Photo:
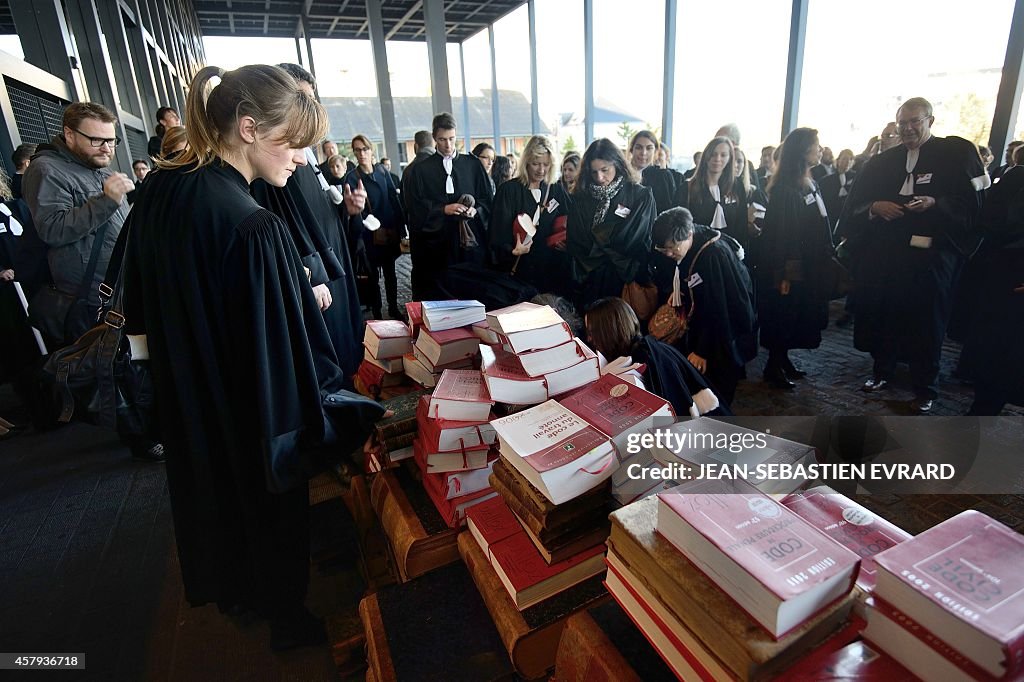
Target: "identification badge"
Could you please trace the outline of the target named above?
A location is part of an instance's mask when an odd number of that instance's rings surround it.
[[[699,273],[693,273],[687,280],[687,284],[688,288],[692,289],[702,283],[702,279]]]
[[[809,194],[804,197],[805,203],[805,205],[810,205],[815,203],[815,198],[814,194]]]
[[[620,204],[616,207],[615,213],[616,215],[623,218],[627,217],[632,211],[627,207]]]
[[[546,211],[549,213],[553,213],[557,209],[560,204],[552,197],[546,205]]]
[[[916,177],[915,184],[930,184],[932,177],[933,173],[925,173],[923,174],[918,174]]]
[[[925,249],[931,248],[932,242],[932,238],[927,236],[913,235],[910,241],[910,247]]]
[[[731,197],[727,196],[724,201],[724,204],[729,205],[736,204],[737,202],[737,198],[735,197]]]

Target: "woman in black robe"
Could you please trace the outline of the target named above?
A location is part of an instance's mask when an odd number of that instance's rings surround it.
[[[352,191],[357,191],[361,185],[366,193],[366,204],[361,216],[362,222],[361,237],[370,265],[369,291],[371,307],[374,319],[383,319],[379,283],[379,276],[383,273],[389,318],[405,320],[405,316],[398,306],[398,289],[395,265],[400,252],[400,244],[405,228],[405,218],[396,187],[387,171],[373,163],[373,146],[365,135],[356,135],[350,143],[357,160],[357,167],[347,174],[345,181]],[[369,229],[376,224],[376,229]]]
[[[655,217],[655,207],[652,190],[641,185],[617,146],[605,137],[593,142],[584,155],[568,221],[567,249],[573,259],[575,277],[580,286],[578,310],[601,297],[620,296],[625,285],[632,282],[644,285],[650,284],[649,260],[651,249],[651,230]]]
[[[570,151],[565,154],[562,161],[561,170],[561,175],[558,182],[568,196],[574,193],[577,180],[579,176],[581,159],[580,155],[574,151]]]
[[[520,158],[518,177],[500,186],[494,200],[489,234],[491,258],[496,267],[536,287],[538,291],[554,293],[560,296],[569,296],[571,292],[570,260],[558,232],[564,232],[569,210],[569,199],[560,185],[554,182],[554,157],[551,144],[544,136],[533,136],[527,143]],[[522,234],[517,234],[516,226],[520,219],[535,227],[537,233],[525,243]]]
[[[282,220],[258,204],[249,194],[249,183],[260,177],[273,187],[283,187],[296,169],[306,163],[303,147],[324,136],[328,115],[314,99],[300,91],[294,79],[278,67],[254,64],[227,73],[216,67],[204,67],[192,82],[188,97],[189,148],[151,175],[123,230],[130,230],[125,257],[124,310],[133,349],[148,349],[165,447],[168,485],[186,599],[195,606],[215,601],[222,610],[236,612],[252,609],[271,620],[271,646],[277,650],[325,641],[324,625],[303,607],[309,576],[308,479],[311,447],[342,435],[349,439],[339,450],[361,442],[383,410],[377,404],[336,393],[344,379],[300,257]],[[351,407],[344,425],[336,424],[323,407],[331,402]],[[204,102],[204,92],[214,76],[222,79]]]
[[[708,226],[722,231],[732,237],[746,250],[752,235],[749,225],[746,189],[736,178],[734,167],[735,150],[732,141],[726,137],[715,137],[706,145],[693,175],[686,183],[676,189],[675,205],[687,208],[692,215],[695,224]]]
[[[744,189],[747,202],[748,239],[747,248],[740,256],[752,274],[756,269],[757,262],[756,257],[758,243],[758,238],[762,232],[768,203],[768,198],[766,192],[755,185],[745,153],[739,147],[735,147],[733,166],[737,181]]]
[[[689,210],[677,207],[662,213],[654,225],[655,254],[653,258],[654,278],[659,294],[659,303],[673,306],[686,314],[688,327],[686,332],[676,344],[693,366],[705,376],[723,404],[731,406],[738,382],[745,374],[744,365],[757,355],[755,301],[750,275],[739,259],[740,246],[734,239],[715,229],[695,224]]]
[[[854,181],[856,177],[856,172],[852,170],[855,158],[851,149],[843,149],[838,156],[835,164],[836,172],[822,178],[819,184],[822,197],[825,203],[826,209],[830,219],[832,231],[836,231],[838,220],[842,213]]]
[[[632,138],[628,148],[630,156],[630,166],[641,175],[641,184],[651,189],[654,197],[657,214],[675,205],[676,184],[674,176],[667,169],[660,167],[655,163],[660,146],[656,136],[650,131],[644,130],[636,133]]]
[[[798,127],[785,138],[778,168],[769,183],[769,203],[763,232],[759,240],[758,305],[762,346],[768,349],[769,357],[764,370],[764,379],[776,388],[794,388],[793,379],[805,374],[789,359],[788,350],[795,348],[817,348],[821,342],[821,331],[827,326],[831,284],[829,277],[833,247],[827,209],[809,170],[820,161],[821,151],[816,130]]]

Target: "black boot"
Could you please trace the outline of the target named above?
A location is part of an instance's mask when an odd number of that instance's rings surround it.
[[[781,366],[787,377],[791,379],[803,377],[807,375],[807,372],[795,366],[787,354],[782,360]]]
[[[795,388],[796,384],[787,377],[781,363],[777,363],[769,362],[765,367],[763,374],[764,381],[774,388],[779,389],[787,390]]]

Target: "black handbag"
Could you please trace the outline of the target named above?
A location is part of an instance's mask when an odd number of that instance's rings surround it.
[[[88,297],[109,223],[109,220],[97,230],[86,269],[76,294],[69,294],[61,291],[51,284],[42,288],[32,297],[28,310],[30,324],[41,332],[48,342],[63,345],[80,336],[94,324],[96,320],[88,304]]]
[[[122,310],[124,267],[123,251],[127,241],[127,232],[119,241],[111,260],[116,264],[118,275],[113,288],[104,282],[100,287],[100,297],[106,308],[99,322],[70,344],[51,353],[43,368],[44,375],[49,379],[58,398],[59,421],[68,422],[73,418],[116,430],[122,434],[147,434],[150,430],[150,423],[154,413],[152,383],[147,362],[132,362],[124,329],[125,320]],[[127,222],[123,229],[130,229]]]

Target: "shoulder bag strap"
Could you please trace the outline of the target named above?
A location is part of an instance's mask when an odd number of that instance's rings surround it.
[[[105,235],[111,221],[107,220],[97,229],[85,273],[79,287],[78,294],[78,298],[83,299],[87,299],[98,264],[99,256],[101,250],[105,239]]]
[[[721,232],[716,232],[716,235],[701,246],[691,263],[690,267],[688,269],[687,282],[692,277],[696,263],[702,253],[711,245],[721,238]],[[687,319],[691,319],[695,311],[695,298],[691,292],[690,297],[690,308],[687,314]]]

